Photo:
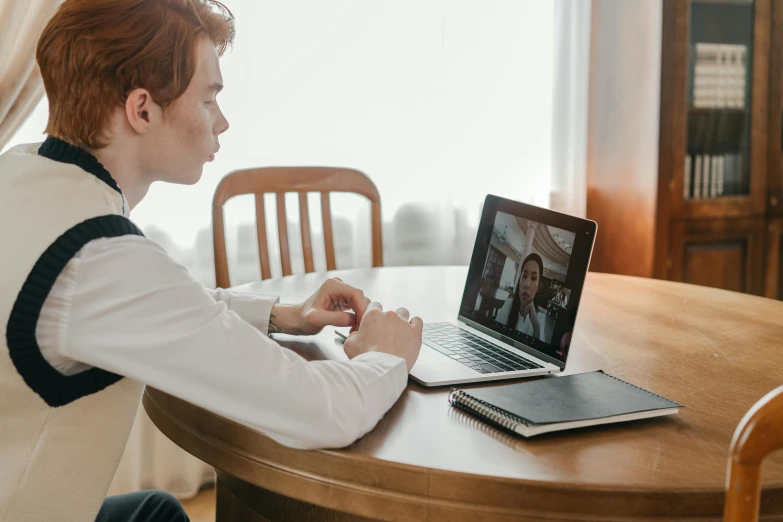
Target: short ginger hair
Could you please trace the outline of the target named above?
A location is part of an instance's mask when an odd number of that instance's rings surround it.
[[[37,46],[36,56],[49,102],[49,114],[46,133],[80,147],[98,149],[107,145],[106,126],[113,110],[124,105],[129,94],[136,88],[143,88],[149,91],[154,101],[164,109],[185,92],[195,72],[197,42],[202,38],[210,38],[221,56],[234,39],[234,18],[226,6],[215,0],[65,0],[45,27]]]

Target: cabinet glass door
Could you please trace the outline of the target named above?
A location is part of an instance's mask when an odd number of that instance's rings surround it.
[[[751,107],[753,78],[754,2],[750,0],[692,0],[690,4],[688,57],[687,62],[687,112],[686,151],[683,184],[683,200],[708,200],[750,194],[751,150]]]

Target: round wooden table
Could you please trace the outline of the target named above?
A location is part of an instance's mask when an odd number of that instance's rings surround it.
[[[743,415],[759,398],[783,382],[783,303],[753,296],[670,282],[590,273],[586,283],[566,373],[601,370],[687,405],[677,416],[550,434],[530,439],[511,437],[449,406],[447,400],[448,388],[428,389],[411,382],[399,401],[370,433],[344,450],[299,451],[284,447],[257,432],[149,387],[143,400],[146,411],[158,427],[178,445],[218,470],[217,521],[354,521],[377,520],[411,521],[656,520],[721,520],[728,449],[733,432]],[[404,306],[427,321],[455,320],[465,281],[466,267],[401,267],[331,272],[389,308]],[[283,302],[299,302],[323,282],[325,274],[308,274],[244,285],[241,290],[280,295]],[[783,520],[783,454],[775,454],[764,463],[761,511],[770,520]],[[310,359],[346,357],[330,329],[313,338],[280,337],[280,342]]]

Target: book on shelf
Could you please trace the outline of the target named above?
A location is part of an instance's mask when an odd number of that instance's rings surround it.
[[[735,155],[731,154],[726,156],[726,166],[724,180],[724,184],[727,193],[731,193],[733,189],[732,186],[732,181],[736,164],[736,160]]]
[[[738,193],[744,188],[741,169],[742,165],[741,155],[737,154],[707,155],[698,154],[694,156],[686,154],[683,181],[683,199],[703,199],[716,198],[726,195]]]
[[[694,108],[726,108],[745,109],[747,66],[747,46],[739,44],[728,44],[697,42],[692,45],[691,51],[694,56],[692,78],[692,103]]]
[[[723,195],[722,191],[723,187],[723,172],[725,161],[725,156],[721,156],[717,158],[716,165],[716,174],[715,178],[713,191],[714,197],[718,197]]]
[[[747,190],[747,173],[741,154],[747,150],[747,143],[749,116],[746,111],[706,110],[693,110],[688,112],[685,178],[683,182],[683,199],[706,199],[738,194]]]
[[[720,156],[713,156],[711,167],[710,186],[710,197],[714,198],[718,196],[717,191],[717,183],[718,171]]]
[[[711,198],[710,191],[709,193],[712,160],[712,156],[708,155],[704,155],[702,162],[702,176],[701,198]]]

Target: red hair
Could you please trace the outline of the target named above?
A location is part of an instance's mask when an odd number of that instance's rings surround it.
[[[227,7],[215,0],[65,0],[44,29],[36,50],[36,56],[49,102],[49,116],[46,133],[80,147],[97,149],[106,146],[105,126],[113,110],[123,106],[129,93],[136,88],[143,88],[149,91],[154,101],[164,109],[185,92],[195,72],[196,46],[200,38],[209,38],[215,45],[220,56],[234,40],[234,19]]]

